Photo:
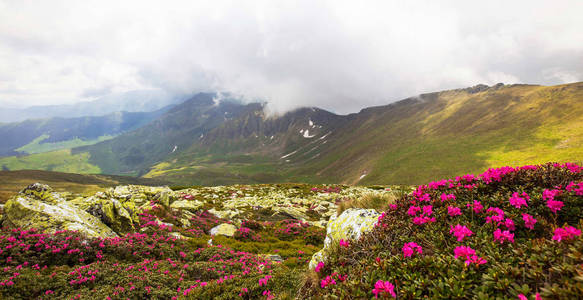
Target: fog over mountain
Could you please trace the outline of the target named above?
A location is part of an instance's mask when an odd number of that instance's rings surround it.
[[[184,101],[186,96],[170,94],[163,90],[157,89],[150,89],[148,90],[139,90],[117,93],[111,93],[93,100],[57,105],[42,105],[20,108],[3,107],[0,111],[0,123],[23,121],[27,119],[44,119],[53,117],[72,118],[86,116],[102,116],[117,112],[151,112]]]
[[[269,109],[282,112],[301,106],[317,106],[339,113],[355,112],[364,107],[386,103],[424,92],[471,86],[480,83],[530,83],[550,85],[583,80],[583,1],[489,1],[482,3],[463,1],[229,1],[10,1],[0,0],[0,107],[62,104],[99,99],[103,96],[137,90],[156,89],[173,96],[206,91],[227,91],[245,98],[269,100]]]

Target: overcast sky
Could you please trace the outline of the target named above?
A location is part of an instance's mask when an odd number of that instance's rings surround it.
[[[421,93],[485,83],[528,83],[549,85],[583,81],[583,1],[467,1],[315,1],[181,1],[46,1],[0,0],[0,105],[6,106],[69,103],[93,99],[107,94],[142,89],[161,89],[176,95],[211,90],[228,91],[250,99],[266,99],[273,110],[282,111],[301,106],[317,106],[341,113],[355,112],[366,106],[384,104]]]

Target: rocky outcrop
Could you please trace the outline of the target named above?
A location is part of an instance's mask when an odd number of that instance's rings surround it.
[[[140,213],[149,208],[151,201],[156,201],[164,206],[168,206],[172,203],[174,199],[172,190],[166,187],[154,187],[130,185],[126,186],[118,186],[114,188],[110,188],[103,192],[98,192],[94,196],[72,200],[72,203],[96,217],[119,234],[123,234],[136,231]]]
[[[340,216],[331,218],[326,228],[326,236],[323,249],[313,255],[309,265],[310,269],[314,269],[319,262],[325,262],[328,256],[338,245],[340,240],[351,241],[358,240],[362,235],[362,234],[372,230],[377,223],[380,214],[373,209],[356,209],[352,208],[344,211]]]
[[[113,237],[118,236],[114,231],[104,224],[96,217],[68,202],[58,193],[54,192],[49,186],[37,183],[35,183],[22,190],[19,194],[8,200],[5,206],[2,226],[27,229],[35,228],[48,232],[55,232],[61,230],[69,230],[76,231],[88,237]]]
[[[214,236],[219,235],[227,236],[228,237],[232,237],[235,233],[237,229],[237,227],[231,224],[225,223],[219,225],[212,228],[209,233]]]

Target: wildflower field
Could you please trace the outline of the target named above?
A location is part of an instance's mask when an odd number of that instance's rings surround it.
[[[137,186],[123,186],[99,192],[93,196],[61,198],[47,186],[32,185],[6,203],[0,234],[0,299],[360,299],[383,298],[414,299],[427,297],[433,299],[574,299],[583,294],[583,243],[581,236],[583,209],[583,167],[572,164],[546,164],[542,165],[491,169],[479,175],[467,175],[414,187],[361,187],[293,184],[209,187],[148,188]],[[327,235],[326,225],[339,218],[338,213],[353,213],[373,204],[378,211],[374,227],[357,239],[341,238],[312,270],[308,266],[312,256],[322,249]],[[106,235],[91,235],[68,219],[58,220],[52,211],[65,206],[88,213],[111,231]],[[35,219],[16,223],[14,205],[28,202]],[[34,215],[48,213],[48,220]]]

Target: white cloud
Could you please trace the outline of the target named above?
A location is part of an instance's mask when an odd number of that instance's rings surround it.
[[[271,110],[282,111],[301,106],[318,106],[342,113],[352,112],[366,106],[383,104],[423,92],[495,82],[552,84],[583,80],[583,17],[583,1],[571,1],[396,1],[155,1],[0,1],[0,104],[15,103],[42,104],[80,101],[100,91],[121,92],[136,89],[160,88],[177,94],[214,90],[228,91],[252,99],[267,99]]]

